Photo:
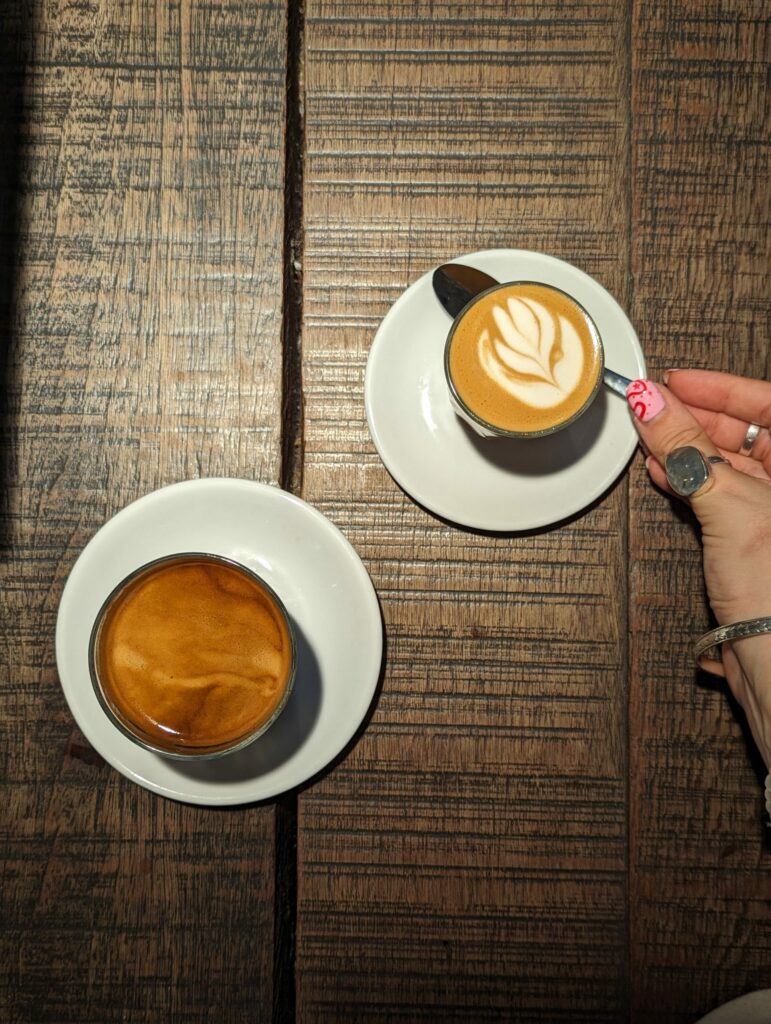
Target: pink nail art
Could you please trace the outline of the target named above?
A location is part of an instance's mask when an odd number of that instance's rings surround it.
[[[643,422],[649,422],[665,408],[665,402],[661,392],[653,381],[639,379],[632,382],[627,389],[627,400],[636,417]]]

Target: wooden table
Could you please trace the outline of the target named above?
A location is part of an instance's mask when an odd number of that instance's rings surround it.
[[[668,2],[385,2],[214,0],[6,0],[2,12],[2,336],[8,347],[2,398],[2,835],[3,888],[0,1019],[16,1022],[455,1022],[689,1022],[721,1001],[771,983],[771,847],[763,836],[759,774],[738,714],[718,685],[694,675],[692,640],[708,624],[694,523],[650,486],[640,461],[591,509],[556,529],[509,537],[463,531],[428,514],[399,489],[378,459],[365,423],[362,375],[378,322],[405,287],[435,264],[460,253],[501,245],[542,250],[578,264],[616,295],[636,325],[654,376],[670,365],[711,367],[769,377],[768,6],[755,0]],[[172,803],[135,786],[106,765],[76,728],[57,681],[53,637],[59,594],[78,553],[104,521],[133,499],[171,481],[219,474],[279,484],[320,508],[359,550],[381,598],[388,644],[382,688],[368,728],[346,757],[311,787],[262,805],[218,810]]]

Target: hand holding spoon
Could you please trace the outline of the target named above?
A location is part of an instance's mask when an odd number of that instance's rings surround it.
[[[436,296],[447,313],[454,319],[472,298],[481,292],[496,286],[501,282],[484,272],[468,265],[456,263],[446,263],[434,270],[432,281]],[[605,367],[603,375],[604,384],[611,390],[625,398],[627,389],[631,383],[630,379]]]

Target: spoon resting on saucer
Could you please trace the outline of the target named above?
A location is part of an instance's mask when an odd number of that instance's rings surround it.
[[[456,263],[446,263],[437,268],[433,273],[432,282],[435,294],[445,311],[454,319],[472,298],[481,292],[498,285],[500,282],[486,273],[468,265]],[[627,388],[632,383],[630,379],[605,367],[603,377],[605,386],[622,397],[626,397]]]

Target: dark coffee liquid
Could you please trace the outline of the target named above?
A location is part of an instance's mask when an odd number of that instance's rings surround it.
[[[162,564],[128,584],[109,609],[100,630],[95,659],[104,694],[119,716],[152,744],[171,749],[229,745],[250,734],[270,718],[282,700],[290,677],[292,657],[291,637],[283,615],[272,596],[250,574],[223,563],[192,559]]]

